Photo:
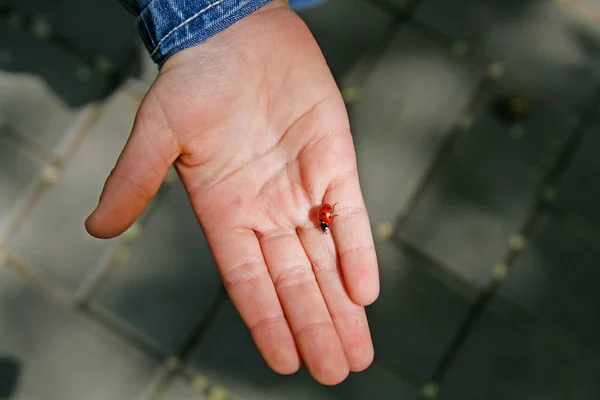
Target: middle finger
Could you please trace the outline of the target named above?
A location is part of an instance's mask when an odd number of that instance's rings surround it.
[[[303,359],[307,367],[315,379],[323,384],[330,385],[339,383],[345,379],[349,372],[349,366],[340,340],[318,285],[309,260],[294,229],[287,229],[283,229],[258,235],[265,260],[276,290]]]
[[[324,235],[320,229],[315,229],[313,225],[308,227],[299,229],[299,237],[313,266],[317,281],[335,325],[352,372],[359,372],[365,369],[372,363],[374,356],[374,351],[368,324],[365,308],[354,303],[348,294],[335,244],[330,235]]]

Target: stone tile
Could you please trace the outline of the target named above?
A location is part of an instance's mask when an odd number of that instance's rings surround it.
[[[38,12],[42,9],[46,9],[51,3],[55,3],[57,1],[55,0],[43,2],[47,4],[42,3],[38,0],[0,0],[0,5],[5,5],[13,11],[29,15],[33,15]]]
[[[106,179],[114,165],[129,135],[139,101],[129,96],[125,90],[115,94],[107,103],[100,118],[87,134],[56,183],[44,194],[18,234],[13,239],[8,250],[52,279],[69,290],[75,291],[86,277],[121,239],[103,240],[93,238],[85,231],[84,221],[97,204],[99,194]]]
[[[22,149],[16,146],[11,142],[3,138],[3,129],[0,124],[0,236],[8,226],[10,222],[14,217],[23,197],[32,190],[38,179],[41,167],[40,163]]]
[[[15,131],[49,150],[55,149],[67,131],[74,118],[74,111],[68,108],[50,89],[41,78],[26,74],[9,73],[0,71],[0,126],[2,120]]]
[[[248,331],[231,302],[227,301],[202,340],[200,346],[192,353],[191,366],[213,381],[226,387],[235,395],[247,400],[272,399],[350,399],[363,399],[367,398],[403,400],[407,399],[416,400],[417,393],[401,381],[376,365],[372,366],[363,373],[352,374],[346,381],[335,387],[327,387],[319,384],[312,379],[305,368],[292,376],[281,376],[272,371],[263,360],[257,350]]]
[[[138,34],[135,28],[135,17],[131,14],[117,1],[104,2],[100,7],[96,0],[61,0],[47,15],[48,20],[54,32],[68,38],[72,41],[91,58],[103,57],[112,63],[114,68],[119,67],[131,51],[136,51],[136,41]],[[105,23],[110,20],[110,24]]]
[[[556,202],[559,207],[569,214],[586,220],[590,223],[600,225],[600,210],[598,207],[600,200],[600,187],[597,183],[597,179],[600,174],[600,160],[597,156],[596,150],[600,147],[600,124],[589,128],[573,161],[568,170],[563,177],[558,188]]]
[[[555,162],[566,139],[573,131],[576,120],[570,112],[534,96],[529,115],[522,125],[510,127],[498,118],[491,109],[498,96],[510,93],[513,88],[510,84],[496,86],[481,105],[471,130],[459,137],[452,153],[421,197],[399,233],[401,238],[429,254],[465,281],[477,286],[483,286],[490,281],[494,264],[502,261],[508,249],[511,236],[519,233],[536,200],[536,196],[541,189],[542,179]]]
[[[143,235],[132,247],[130,260],[114,274],[105,285],[102,293],[96,301],[101,305],[155,341],[169,353],[176,353],[194,328],[205,316],[223,286],[219,273],[191,206],[186,192],[181,182],[177,181],[164,199],[156,205],[150,218],[144,225]]]
[[[442,141],[453,125],[461,109],[465,106],[481,76],[480,71],[463,63],[456,62],[425,38],[409,29],[401,29],[375,67],[362,89],[362,97],[355,103],[350,104],[349,111],[355,144],[361,185],[371,220],[375,223],[388,222],[394,219],[411,198],[429,167]]]
[[[406,6],[410,1],[411,0],[379,0],[379,1],[388,3],[402,8]]]
[[[518,399],[543,400],[563,397],[572,377],[568,368],[574,360],[574,354],[571,348],[559,337],[549,334],[538,327],[524,321],[518,320],[493,303],[477,323],[454,362],[441,382],[438,400],[461,399],[478,399],[495,400]]]
[[[600,363],[600,358],[596,357],[588,357],[581,361],[575,371],[575,377],[572,389],[568,397],[564,398],[568,400],[582,400],[595,399],[600,397],[600,372],[598,366]]]
[[[600,258],[600,231],[594,225],[592,230],[587,226],[568,219],[545,217],[538,227],[531,241],[513,266],[505,284],[500,292],[502,296],[517,304],[545,323],[556,328],[573,338],[579,343],[586,344],[594,348],[600,355],[600,345],[597,340],[600,333],[600,295],[596,284],[600,276],[597,266]]]
[[[597,23],[600,12],[590,12],[593,0],[570,2],[526,2],[518,0],[497,1],[459,0],[455,1],[427,0],[418,8],[417,19],[456,39],[468,42],[471,46],[492,58],[506,63],[510,68],[558,94],[580,101],[589,99],[600,79],[600,30]]]
[[[338,80],[342,78],[360,58],[367,51],[381,38],[393,18],[386,14],[378,8],[362,0],[329,0],[323,4],[307,10],[302,10],[299,14],[307,24],[319,44],[334,75]]]
[[[2,378],[0,381],[0,398],[5,399],[10,399],[16,393],[18,381],[20,374],[20,363],[13,357],[0,354],[0,375]]]
[[[157,364],[105,330],[59,307],[23,283],[4,268],[0,268],[0,354],[13,359],[18,364],[17,391],[14,398],[57,400],[67,400],[134,399],[141,394],[159,368]]]
[[[39,75],[67,104],[72,106],[85,104],[103,97],[110,89],[111,84],[107,77],[83,65],[77,58],[46,41],[35,37],[33,33],[22,28],[9,26],[5,20],[0,20],[0,37],[6,38],[2,51],[10,55],[9,62],[2,65],[3,70]]]
[[[367,309],[370,325],[375,347],[376,360],[424,380],[428,379],[434,371],[448,345],[458,330],[470,307],[470,300],[458,295],[433,275],[430,266],[424,261],[398,250],[390,243],[377,240],[376,245],[381,279],[381,291],[379,299]]]

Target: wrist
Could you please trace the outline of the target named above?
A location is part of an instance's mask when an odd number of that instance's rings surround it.
[[[252,53],[253,48],[264,44],[263,38],[270,42],[269,38],[272,33],[269,29],[268,21],[291,16],[298,18],[297,14],[291,11],[288,0],[272,0],[267,4],[228,28],[215,35],[205,42],[183,49],[170,57],[165,62],[160,71],[161,75],[184,64],[193,63],[198,69],[201,64],[205,68],[209,65],[213,68],[229,68],[233,65],[237,64],[239,57],[248,52]]]
[[[162,67],[166,60],[183,49],[189,48],[204,42],[213,36],[225,30],[250,14],[266,6],[276,6],[287,5],[287,1],[281,0],[153,0],[137,15],[136,26],[153,61]]]

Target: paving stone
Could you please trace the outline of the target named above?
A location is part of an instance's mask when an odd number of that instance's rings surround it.
[[[600,75],[600,30],[597,23],[600,12],[589,12],[595,1],[529,2],[518,0],[496,1],[460,0],[455,1],[427,0],[418,9],[416,18],[451,37],[468,42],[471,47],[482,52],[492,58],[506,63],[510,68],[546,88],[571,99],[583,102],[589,99],[597,86]]]
[[[557,191],[557,195],[556,204],[569,214],[586,220],[590,223],[600,225],[600,210],[598,206],[600,199],[600,187],[598,184],[598,176],[600,176],[600,161],[595,150],[600,149],[600,125],[592,126],[585,134],[584,139],[576,155],[574,160],[566,173],[562,178]]]
[[[548,333],[539,327],[515,318],[492,302],[492,307],[487,309],[476,325],[441,383],[438,399],[442,400],[459,399],[478,399],[495,400],[518,399],[543,400],[558,398],[564,398],[565,390],[572,379],[571,372],[568,367],[574,362],[574,354],[572,348],[559,337]]]
[[[4,268],[0,268],[0,354],[11,358],[18,364],[17,391],[14,398],[30,399],[67,400],[134,399],[140,395],[160,366],[103,329],[59,307],[26,285]]]
[[[20,365],[18,361],[13,357],[8,357],[4,355],[0,355],[0,376],[2,376],[2,380],[0,380],[0,398],[6,399],[10,399],[16,393],[18,380],[20,373]]]
[[[108,100],[100,118],[87,134],[56,183],[44,194],[18,234],[13,239],[8,250],[49,277],[68,290],[74,291],[121,239],[103,240],[93,238],[85,231],[84,221],[97,204],[100,192],[123,147],[130,132],[139,102],[131,97],[123,90]]]
[[[386,2],[393,5],[398,6],[403,8],[404,7],[408,4],[410,0],[379,0],[382,2]]]
[[[379,299],[372,306],[367,308],[367,312],[375,347],[376,359],[426,381],[434,371],[448,345],[458,330],[469,309],[470,300],[460,296],[435,277],[426,262],[396,249],[391,243],[377,240],[376,245],[381,279],[381,291]]]
[[[227,301],[208,330],[199,347],[195,349],[191,357],[191,366],[209,379],[227,388],[235,395],[247,400],[272,399],[362,399],[369,398],[402,400],[407,399],[416,400],[416,392],[401,381],[376,365],[372,366],[363,373],[352,374],[346,381],[335,387],[327,387],[319,384],[310,376],[305,368],[292,376],[281,376],[272,371],[263,360],[255,346],[249,333],[231,302]]]
[[[576,339],[578,343],[584,343],[594,348],[600,355],[600,346],[598,339],[600,332],[600,295],[596,284],[600,276],[597,266],[600,258],[600,230],[595,226],[589,227],[568,219],[545,217],[541,222],[534,236],[513,267],[500,293],[504,297],[519,305],[539,319]]]
[[[46,10],[58,1],[61,0],[48,0],[41,2],[38,0],[0,0],[0,5],[6,5],[10,10],[29,15],[34,15],[42,10]]]
[[[564,397],[568,400],[581,400],[596,399],[600,397],[600,371],[598,367],[600,364],[600,359],[597,355],[590,357],[586,357],[580,362],[575,370],[575,378],[572,389],[568,397]]]
[[[360,57],[381,39],[392,20],[392,16],[386,14],[378,8],[362,0],[329,0],[323,4],[310,9],[299,12],[299,14],[307,24],[320,46],[335,78],[342,79],[344,74],[350,70]]]
[[[58,48],[49,42],[37,38],[31,32],[19,27],[15,28],[8,25],[6,20],[0,20],[0,37],[6,38],[2,47],[2,51],[10,55],[9,62],[2,65],[3,70],[15,72],[35,74],[43,78],[52,89],[61,98],[70,106],[78,106],[103,97],[111,88],[111,84],[105,75],[99,73],[82,64],[80,60],[71,54]]]
[[[3,128],[0,124],[0,230],[0,234],[7,228],[10,222],[14,217],[23,197],[32,190],[38,179],[41,167],[39,162],[23,150],[4,138],[3,137]]]
[[[194,328],[205,316],[222,287],[220,276],[200,227],[195,217],[183,184],[178,180],[153,211],[152,215],[144,226],[143,234],[132,247],[130,259],[105,285],[102,293],[97,300],[101,305],[158,343],[168,352],[175,353],[192,332]]]
[[[481,76],[480,71],[466,64],[454,60],[422,36],[408,29],[401,29],[375,67],[362,90],[362,98],[348,107],[354,137],[361,185],[372,223],[390,222],[404,208],[418,186],[429,167],[442,141],[454,123],[459,113],[470,97]]]
[[[41,146],[51,151],[58,145],[67,132],[75,116],[74,111],[68,108],[50,89],[41,78],[25,74],[8,73],[0,71],[0,119],[18,133],[32,140]]]
[[[96,0],[61,0],[47,15],[48,20],[54,32],[68,38],[84,51],[91,58],[104,57],[116,68],[120,66],[128,55],[136,49],[135,45],[138,34],[135,28],[135,17],[131,14],[117,1],[108,1],[99,6]]]
[[[448,267],[453,274],[478,287],[486,285],[492,277],[493,266],[503,260],[512,236],[519,233],[525,220],[532,210],[545,175],[555,162],[566,139],[573,131],[577,119],[568,111],[534,97],[529,115],[522,125],[510,127],[497,117],[491,108],[498,97],[514,90],[510,84],[496,86],[481,106],[471,130],[459,137],[452,153],[423,194],[403,227],[398,231],[399,237],[424,251]]]

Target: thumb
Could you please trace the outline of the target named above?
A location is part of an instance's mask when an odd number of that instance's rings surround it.
[[[156,194],[167,173],[169,167],[179,155],[179,147],[160,108],[143,102],[137,114],[131,134],[125,146],[105,184],[97,207],[88,218],[85,223],[86,230],[93,236],[99,238],[111,238],[119,235],[129,228],[139,217],[150,201]]]

